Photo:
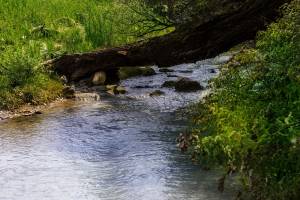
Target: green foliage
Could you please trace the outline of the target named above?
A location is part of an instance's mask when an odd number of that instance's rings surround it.
[[[93,50],[94,48],[123,44],[131,41],[135,39],[127,34],[129,27],[125,25],[124,18],[130,18],[132,15],[124,5],[116,1],[100,0],[51,0],[47,1],[35,0],[0,0],[0,104],[0,109],[13,109],[24,103],[29,103],[33,104],[46,102],[59,96],[61,86],[53,74],[43,69],[40,64],[45,60],[54,58],[66,53],[74,53]]]
[[[28,103],[35,104],[39,104],[51,101],[58,97],[62,89],[62,85],[54,78],[50,78],[50,73],[43,69],[40,65],[41,62],[40,57],[40,49],[36,46],[25,46],[17,50],[13,47],[7,48],[4,53],[0,54],[0,109],[13,109],[18,107],[23,104]]]
[[[195,127],[192,131],[194,136],[193,149],[195,156],[204,164],[215,164],[224,166],[227,172],[239,171],[245,190],[252,195],[251,199],[298,199],[300,195],[300,63],[299,54],[300,50],[299,29],[300,9],[298,0],[285,8],[284,17],[269,27],[267,31],[261,32],[258,36],[256,49],[250,49],[244,50],[222,69],[222,73],[213,83],[214,92],[203,102],[198,105],[199,112],[194,118]]]

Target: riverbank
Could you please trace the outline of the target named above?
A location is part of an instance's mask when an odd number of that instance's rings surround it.
[[[20,117],[25,116],[30,116],[43,114],[45,111],[46,113],[49,108],[57,107],[56,106],[67,100],[63,99],[58,99],[50,103],[42,105],[24,105],[17,109],[11,110],[0,110],[0,122],[3,121]]]
[[[252,199],[262,199],[266,200],[273,199],[282,200],[293,199],[299,199],[300,175],[300,131],[299,127],[300,113],[300,77],[299,73],[300,59],[299,54],[300,50],[299,15],[300,6],[299,1],[295,1],[290,5],[284,8],[283,18],[270,25],[266,31],[259,33],[254,48],[246,49],[236,56],[227,64],[223,66],[219,77],[212,82],[212,94],[194,108],[194,114],[190,131],[191,135],[187,142],[191,144],[190,148],[193,159],[199,162],[204,166],[223,166],[224,174],[219,184],[220,189],[230,174],[239,173],[241,182],[245,188],[239,198]]]

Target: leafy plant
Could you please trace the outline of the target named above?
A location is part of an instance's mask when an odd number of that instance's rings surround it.
[[[299,68],[300,64],[299,54],[300,50],[299,29],[299,17],[300,4],[297,0],[284,8],[284,17],[272,25],[264,32],[259,33],[255,49],[244,50],[223,68],[220,76],[212,82],[214,92],[202,102],[198,106],[199,113],[194,117],[195,128],[191,130],[193,137],[193,154],[203,165],[222,165],[226,170],[226,174],[238,171],[242,182],[251,199],[283,199],[298,199],[300,195],[300,96]]]

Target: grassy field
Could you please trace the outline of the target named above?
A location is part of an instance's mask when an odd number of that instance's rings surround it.
[[[37,104],[48,102],[58,97],[63,87],[54,74],[43,68],[41,64],[45,60],[54,58],[65,53],[81,52],[90,50],[101,47],[117,45],[130,42],[134,39],[126,33],[128,29],[124,16],[130,14],[124,5],[108,0],[49,0],[0,0],[0,104],[0,109],[14,109],[26,103]]]

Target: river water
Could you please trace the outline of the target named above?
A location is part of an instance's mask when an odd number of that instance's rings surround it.
[[[205,86],[208,80],[217,74],[211,71],[217,67],[215,61],[209,60],[193,64],[174,66],[174,72],[168,74],[163,73],[150,77],[131,78],[121,83],[129,90],[127,95],[112,97],[104,95],[100,101],[80,102],[72,101],[66,102],[49,109],[41,115],[26,117],[0,122],[0,200],[162,200],[221,200],[232,199],[234,189],[228,186],[224,193],[217,192],[217,180],[221,175],[214,171],[204,171],[198,166],[192,163],[187,155],[182,153],[177,149],[175,140],[178,133],[186,128],[186,121],[179,109],[201,98],[204,92],[184,94],[175,92],[171,89],[161,89],[167,94],[157,97],[149,97],[149,92],[159,88],[164,80],[177,79],[171,75],[175,75],[189,77],[199,81]]]

